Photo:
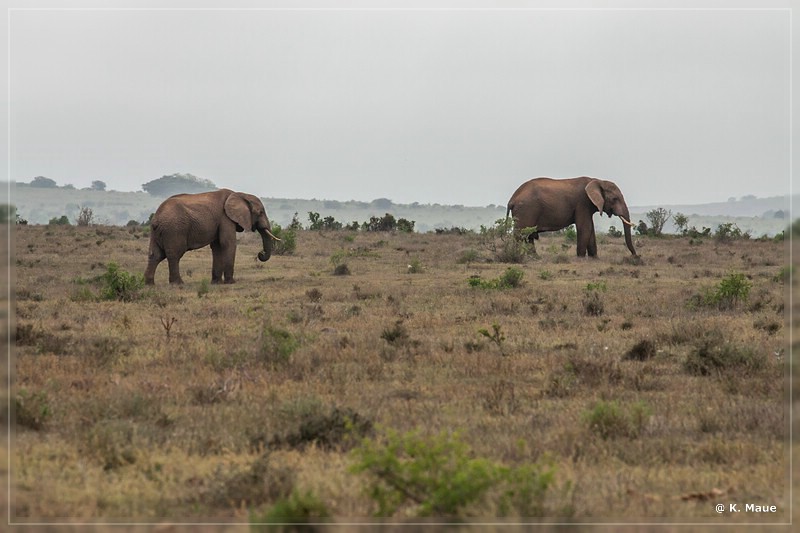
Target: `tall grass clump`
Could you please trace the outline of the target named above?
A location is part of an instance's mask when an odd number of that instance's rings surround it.
[[[50,400],[45,392],[29,392],[23,389],[19,391],[14,400],[14,414],[16,426],[36,430],[43,430],[47,421],[52,415],[52,409],[50,405]]]
[[[607,289],[606,283],[603,281],[594,283],[592,282],[588,283],[584,291],[583,304],[585,314],[592,316],[599,316],[603,314],[605,310],[603,299],[601,293],[605,292]]]
[[[259,360],[272,366],[288,363],[293,352],[300,346],[300,342],[292,333],[287,330],[267,324],[263,329],[261,335],[258,356]]]
[[[684,368],[688,374],[700,376],[718,375],[726,373],[741,373],[748,375],[761,370],[766,366],[767,359],[765,354],[749,347],[726,341],[722,335],[707,335],[697,341],[688,355],[684,363]]]
[[[583,418],[590,431],[599,436],[604,440],[623,437],[632,439],[637,438],[642,434],[652,414],[652,410],[645,402],[639,401],[625,407],[621,406],[617,401],[599,401],[589,410],[584,413]]]
[[[424,437],[415,432],[400,434],[390,431],[382,441],[366,439],[352,452],[355,462],[351,472],[367,474],[367,493],[377,506],[376,516],[391,517],[402,508],[408,508],[415,517],[456,517],[476,513],[484,506],[493,506],[497,515],[541,516],[545,513],[544,498],[554,479],[554,471],[537,463],[511,468],[474,455],[468,445],[456,434],[441,433],[430,437]]]

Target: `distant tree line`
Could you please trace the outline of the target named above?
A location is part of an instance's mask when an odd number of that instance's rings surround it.
[[[175,173],[171,175],[166,175],[143,184],[142,189],[152,195],[159,197],[165,197],[181,193],[194,193],[210,191],[218,189],[215,183],[207,179],[202,179],[190,174]],[[35,176],[30,183],[18,182],[17,185],[23,187],[27,186],[36,188],[53,189],[60,188],[74,190],[74,186],[70,184],[59,186],[55,180],[44,176]],[[107,191],[107,185],[103,180],[94,180],[86,190]]]
[[[196,193],[212,191],[219,188],[210,180],[199,178],[191,174],[177,174],[165,175],[160,178],[142,184],[142,189],[150,194],[154,196],[165,197],[182,193]]]

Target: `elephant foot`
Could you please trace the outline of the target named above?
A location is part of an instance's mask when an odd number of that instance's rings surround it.
[[[179,279],[174,280],[170,280],[169,283],[172,285],[183,285],[183,280],[179,278]]]

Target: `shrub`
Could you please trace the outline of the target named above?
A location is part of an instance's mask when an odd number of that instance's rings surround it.
[[[59,217],[54,217],[49,220],[48,225],[70,225],[69,219],[66,215],[62,215],[59,219]]]
[[[656,355],[656,344],[652,341],[648,339],[643,339],[636,344],[624,354],[623,359],[632,360],[644,361],[653,357]]]
[[[689,221],[688,217],[684,214],[680,213],[676,213],[673,217],[673,221],[679,233],[686,236]]]
[[[576,229],[574,225],[570,225],[562,231],[564,231],[565,240],[569,243],[573,243],[577,242],[577,233]]]
[[[362,229],[369,232],[390,231],[394,231],[397,227],[398,223],[393,215],[387,213],[382,217],[378,217],[372,216],[368,222],[364,222]]]
[[[520,269],[513,267],[509,267],[500,277],[492,280],[484,280],[479,277],[472,277],[468,279],[468,282],[471,287],[486,289],[500,289],[515,288],[522,285],[522,280],[524,276],[524,272]]]
[[[401,232],[408,233],[413,233],[414,231],[415,221],[410,221],[404,218],[397,219],[397,230]]]
[[[372,431],[373,426],[372,421],[349,408],[334,407],[330,412],[321,412],[318,408],[301,416],[299,426],[296,431],[291,432],[284,436],[275,438],[270,441],[269,446],[287,446],[293,448],[301,448],[312,443],[323,449],[330,450],[348,450],[355,444],[356,439],[363,437]]]
[[[716,287],[712,288],[707,288],[691,297],[688,303],[689,307],[715,307],[721,310],[735,309],[739,304],[747,301],[752,285],[745,275],[741,273],[732,272],[722,279]]]
[[[583,418],[592,432],[604,439],[624,437],[634,439],[641,435],[652,413],[651,409],[643,401],[636,402],[625,408],[621,407],[617,401],[599,401],[588,411],[584,412]]]
[[[346,275],[350,275],[351,273],[349,266],[345,263],[340,263],[335,266],[333,271],[333,275],[340,276]]]
[[[92,209],[88,207],[81,207],[76,220],[76,225],[81,226],[88,226],[93,223],[94,217]]]
[[[527,241],[530,234],[535,232],[535,228],[527,228],[518,232],[514,232],[514,218],[496,220],[493,226],[489,228],[482,225],[480,229],[480,239],[481,245],[491,252],[496,261],[507,263],[523,263],[534,251],[534,246]]]
[[[647,234],[654,236],[661,236],[663,231],[663,227],[672,215],[671,211],[669,211],[663,208],[658,208],[647,212],[645,216],[650,221],[651,225]]]
[[[283,229],[279,224],[271,224],[271,233],[282,240],[273,242],[272,254],[279,255],[290,255],[294,253],[296,248],[296,229],[291,226],[287,229]]]
[[[367,494],[378,506],[376,515],[386,517],[394,515],[401,506],[412,505],[414,516],[429,516],[450,517],[464,515],[466,509],[488,502],[491,489],[499,489],[494,492],[494,502],[500,515],[506,515],[512,512],[528,517],[544,515],[544,497],[553,480],[554,472],[537,464],[523,465],[514,469],[473,455],[469,446],[461,440],[458,434],[441,433],[431,437],[422,437],[416,432],[400,434],[390,431],[382,442],[366,439],[352,453],[356,462],[352,469],[353,473],[365,473],[369,475]]]
[[[30,393],[23,389],[19,391],[14,400],[14,414],[17,427],[24,427],[35,430],[39,430],[44,429],[46,422],[52,414],[49,399],[46,393],[42,392],[36,392]]]
[[[480,258],[480,253],[476,250],[471,248],[461,252],[457,261],[458,264],[467,264],[475,262]]]
[[[588,283],[584,291],[583,304],[585,314],[591,316],[601,316],[604,312],[604,303],[600,293],[607,291],[606,283],[603,281],[593,283]]]
[[[284,364],[288,362],[292,354],[300,345],[299,340],[288,331],[284,329],[275,327],[268,324],[264,326],[261,334],[260,345],[258,356],[261,361],[269,364],[274,367],[280,364]]]
[[[327,216],[321,219],[319,213],[315,212],[308,212],[309,222],[310,220],[309,230],[339,230],[343,227],[342,223],[335,220],[333,216]]]
[[[107,270],[101,277],[104,285],[101,289],[101,298],[105,300],[116,300],[128,302],[141,298],[141,290],[144,286],[144,279],[142,274],[132,274],[120,269],[116,262],[112,262],[107,265]]]
[[[269,452],[264,452],[246,469],[236,466],[231,466],[231,471],[219,470],[215,477],[222,477],[217,483],[209,483],[209,488],[201,495],[201,501],[210,505],[220,507],[229,507],[234,501],[237,505],[243,503],[252,506],[259,505],[289,496],[293,490],[295,481],[295,472],[287,467],[274,465],[270,460]]]
[[[210,284],[208,280],[209,279],[202,279],[198,288],[197,294],[199,299],[200,298],[201,298],[209,293],[210,289]]]
[[[609,237],[618,238],[622,237],[623,236],[623,232],[619,230],[613,225],[612,224],[609,228],[607,233]]]
[[[714,234],[714,238],[719,242],[727,242],[738,239],[749,239],[750,235],[749,232],[742,232],[740,228],[734,223],[726,223],[720,224]]]
[[[478,333],[496,344],[503,354],[503,343],[505,340],[505,336],[502,334],[500,325],[495,322],[492,326],[492,334],[487,329],[483,328],[479,329]]]
[[[393,327],[385,328],[379,336],[391,345],[401,345],[407,343],[410,338],[407,330],[403,325],[401,320],[398,320]]]
[[[741,371],[747,374],[760,370],[766,366],[766,356],[762,353],[745,346],[738,345],[725,341],[724,337],[719,331],[714,334],[709,334],[697,341],[684,363],[684,368],[690,375],[704,376]]]
[[[409,263],[408,268],[408,273],[413,274],[422,273],[423,269],[422,265],[419,259],[415,258]]]
[[[259,525],[267,525],[266,531],[315,531],[309,523],[321,522],[330,517],[330,513],[326,505],[310,491],[303,493],[293,490],[289,497],[278,500],[265,514],[260,516],[253,513],[250,517],[251,529],[255,531],[265,530]],[[285,527],[281,525],[290,524]]]

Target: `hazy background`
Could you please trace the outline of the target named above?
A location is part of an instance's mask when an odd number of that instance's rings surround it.
[[[99,179],[115,190],[139,190],[141,184],[169,173],[190,173],[223,186],[271,197],[369,201],[384,196],[397,203],[504,204],[519,184],[530,177],[591,175],[617,181],[631,206],[713,202],[752,194],[763,197],[790,193],[790,10],[775,10],[362,10],[136,10],[10,10],[10,178],[26,182],[39,175],[81,188]]]

